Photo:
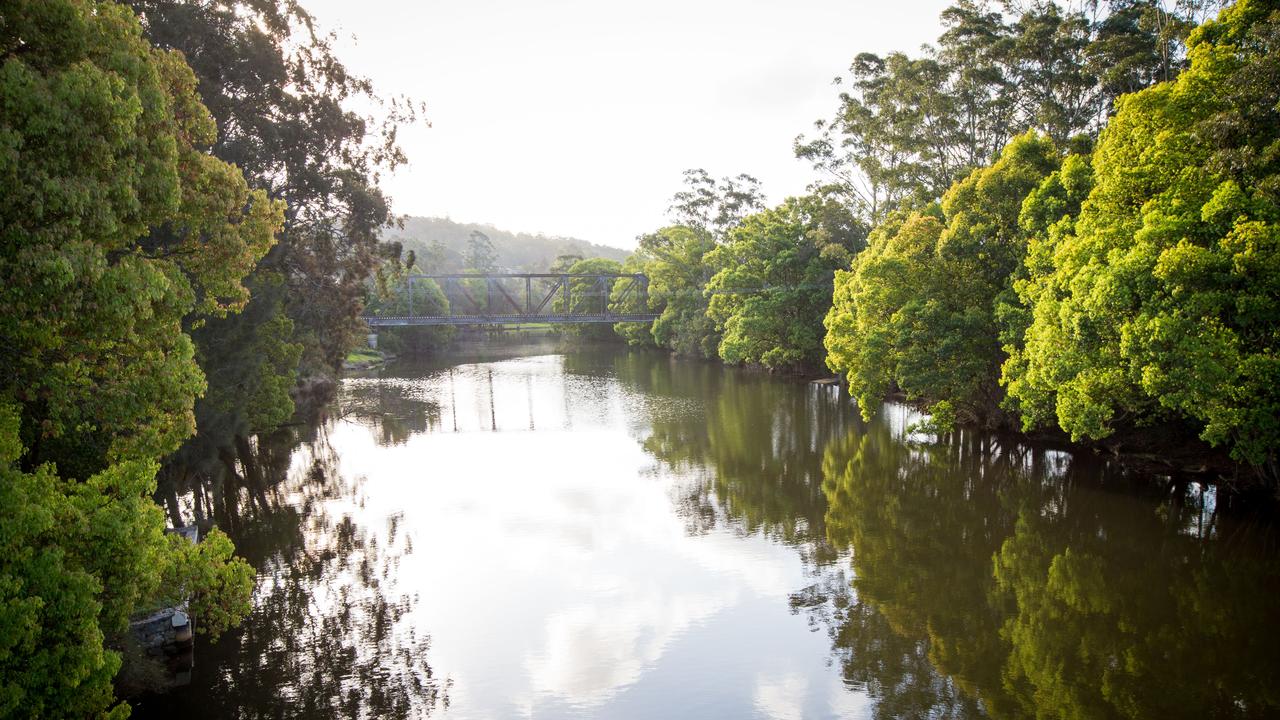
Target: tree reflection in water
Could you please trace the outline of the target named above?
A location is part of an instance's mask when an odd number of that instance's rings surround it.
[[[822,487],[822,461],[825,442],[858,422],[846,405],[835,398],[834,389],[805,385],[761,373],[734,372],[706,362],[676,361],[650,353],[630,353],[616,357],[613,369],[619,379],[650,397],[648,424],[644,427],[642,445],[652,456],[686,476],[699,477],[703,481],[683,484],[676,502],[692,533],[704,533],[726,524],[742,535],[759,533],[795,548],[816,565],[826,565],[834,559],[824,531],[826,502]],[[651,401],[663,397],[672,404]]]
[[[847,681],[870,689],[881,717],[1075,717],[1268,716],[1280,710],[1274,679],[1280,676],[1280,653],[1266,630],[1279,627],[1275,599],[1280,580],[1270,539],[1250,524],[1213,512],[1216,496],[1186,485],[1141,483],[1098,463],[967,434],[924,445],[906,443],[884,423],[873,423],[828,446],[824,463],[827,533],[834,546],[851,550],[853,582],[832,581],[799,594],[792,601],[827,626]]]
[[[828,632],[846,684],[871,694],[877,717],[1133,717],[1201,716],[1260,717],[1280,713],[1280,653],[1270,635],[1280,622],[1276,599],[1280,583],[1270,522],[1255,523],[1218,507],[1229,500],[1191,484],[1135,478],[1103,462],[973,433],[908,439],[904,409],[891,406],[872,423],[857,422],[847,401],[770,377],[637,353],[616,356],[612,372],[648,397],[641,443],[652,456],[693,482],[683,484],[676,505],[694,535],[727,525],[744,534],[760,533],[796,548],[813,571],[814,584],[791,595],[791,608]]]
[[[215,506],[220,525],[231,528],[238,550],[259,570],[254,610],[244,624],[214,644],[200,642],[192,684],[168,694],[144,698],[135,708],[135,717],[176,713],[186,717],[299,718],[398,718],[421,717],[448,704],[448,682],[437,678],[428,662],[429,638],[416,633],[407,617],[415,601],[397,590],[394,572],[401,558],[413,551],[409,536],[399,531],[399,517],[388,518],[384,527],[364,527],[353,518],[362,501],[361,478],[349,481],[338,470],[338,459],[325,434],[327,425],[319,424],[258,439],[249,462],[232,465],[213,489],[197,474],[193,492],[220,498]]]
[[[904,410],[890,406],[871,423],[861,423],[849,402],[820,387],[641,352],[595,352],[505,370],[519,381],[495,398],[482,366],[457,370],[457,393],[467,411],[458,416],[453,383],[414,368],[377,382],[346,382],[341,405],[386,445],[402,445],[413,434],[457,428],[502,432],[603,427],[613,412],[670,479],[675,508],[690,536],[726,532],[795,549],[806,569],[789,598],[790,609],[830,638],[831,659],[848,689],[870,696],[869,712],[880,718],[1259,716],[1280,715],[1280,650],[1271,638],[1279,622],[1280,573],[1271,521],[1253,523],[1228,507],[1230,499],[1192,485],[1136,479],[1095,460],[968,433],[906,441]],[[447,705],[448,686],[426,664],[427,639],[413,634],[407,614],[415,603],[396,589],[394,568],[413,548],[396,515],[377,527],[360,525],[361,480],[344,481],[324,432],[316,436],[281,435],[235,451],[174,490],[171,514],[205,513],[233,532],[239,547],[261,572],[258,608],[243,629],[197,652],[196,683],[179,697],[182,713],[213,716],[420,716]],[[617,638],[597,631],[608,622],[586,613],[581,636]],[[633,665],[638,678],[659,653]],[[163,697],[143,709],[168,707]]]

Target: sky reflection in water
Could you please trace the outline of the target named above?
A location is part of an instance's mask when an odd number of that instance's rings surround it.
[[[705,467],[670,468],[642,446],[648,417],[705,417],[700,398],[651,396],[619,382],[608,367],[566,372],[564,356],[550,355],[454,367],[423,380],[351,380],[344,390],[352,396],[392,392],[408,402],[380,417],[344,422],[331,433],[346,470],[368,476],[363,514],[371,519],[402,511],[416,551],[399,568],[401,585],[412,583],[417,597],[411,620],[432,633],[431,663],[452,679],[448,717],[551,716],[650,716],[660,707],[664,716],[815,717],[841,714],[858,705],[828,661],[828,640],[788,607],[789,594],[813,581],[795,550],[759,534],[746,535],[730,525],[690,534],[688,522],[672,509],[705,478]],[[392,428],[425,421],[427,431],[412,435]],[[404,412],[419,402],[427,412]]]
[[[258,444],[270,489],[232,493],[222,520],[261,575],[256,609],[243,628],[216,645],[200,646],[192,686],[139,705],[138,716],[280,717],[821,718],[825,717],[1266,716],[1279,712],[1280,651],[1270,639],[1280,622],[1280,575],[1273,522],[1229,512],[1230,499],[1179,484],[1135,479],[1096,460],[964,432],[944,442],[909,432],[916,415],[892,405],[866,425],[834,390],[650,353],[610,350],[567,353],[508,347],[500,360],[468,358],[392,367],[380,376],[345,380],[334,418],[288,456],[290,445]]]

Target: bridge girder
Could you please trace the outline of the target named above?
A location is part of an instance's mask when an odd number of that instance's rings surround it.
[[[407,279],[408,315],[362,317],[370,327],[517,324],[547,323],[551,324],[651,322],[658,316],[653,313],[616,312],[609,306],[622,304],[634,297],[647,309],[648,277],[642,274],[502,273],[476,274],[411,275]],[[436,282],[449,304],[448,315],[415,313],[412,302],[414,282]],[[509,285],[518,280],[523,291],[523,303],[513,294]],[[483,304],[470,294],[482,284],[485,295]],[[625,283],[617,299],[611,303],[612,289],[619,283]],[[562,306],[555,312],[546,312],[549,303],[554,308],[558,301]],[[591,301],[589,307],[583,307],[584,294]],[[574,307],[582,307],[582,311],[574,312]]]

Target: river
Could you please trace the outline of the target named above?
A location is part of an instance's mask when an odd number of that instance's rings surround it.
[[[260,484],[225,494],[221,522],[259,572],[254,611],[242,626],[215,643],[199,642],[188,685],[136,702],[135,717],[242,718],[414,717],[470,718],[1262,717],[1280,714],[1280,556],[1275,523],[1241,511],[1211,488],[1135,475],[1096,458],[971,432],[941,439],[912,432],[913,412],[891,404],[867,424],[837,389],[648,352],[509,344],[475,347],[429,362],[398,362],[371,376],[348,378],[324,421],[257,441]]]

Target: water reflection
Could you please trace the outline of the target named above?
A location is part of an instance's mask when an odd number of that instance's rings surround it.
[[[1205,494],[1189,486],[1135,481],[1090,459],[1001,444],[991,437],[963,435],[926,445],[905,444],[882,422],[829,446],[824,464],[828,535],[833,543],[852,550],[852,584],[815,589],[799,603],[826,624],[849,683],[872,690],[879,716],[1107,717],[1270,716],[1278,709],[1273,679],[1280,676],[1280,653],[1265,637],[1280,621],[1275,595],[1280,579],[1266,528],[1218,518],[1217,539],[1205,530]]]
[[[907,434],[914,414],[896,405],[868,424],[833,390],[651,353],[607,351],[561,353],[535,346],[490,359],[478,355],[395,366],[377,376],[344,381],[334,417],[299,435],[264,440],[223,460],[225,487],[205,489],[201,507],[227,522],[261,574],[257,609],[243,630],[199,653],[192,687],[141,708],[193,716],[680,717],[706,718],[1267,716],[1276,714],[1280,653],[1269,639],[1278,622],[1280,575],[1271,527],[1233,513],[1231,499],[1172,482],[1138,482],[1096,460],[967,433],[941,439]],[[177,513],[192,514],[194,497],[177,492]]]
[[[826,541],[822,465],[824,445],[855,425],[856,417],[832,389],[809,386],[754,373],[728,372],[715,364],[682,362],[644,352],[619,356],[613,365],[619,379],[652,399],[646,406],[646,425],[640,433],[644,449],[672,470],[696,480],[685,484],[686,495],[679,500],[681,513],[688,519],[691,532],[702,532],[725,523],[742,535],[760,533],[776,541],[796,546],[815,564],[829,563],[833,556]]]
[[[243,625],[214,644],[200,643],[192,685],[170,694],[145,697],[135,705],[134,716],[277,718],[304,717],[398,718],[421,717],[448,704],[448,683],[436,678],[427,658],[429,635],[404,621],[414,599],[399,589],[395,570],[413,548],[394,515],[378,528],[353,519],[365,500],[362,479],[346,476],[324,425],[262,437],[212,485],[219,524],[230,529],[239,551],[259,570],[253,612]],[[196,486],[183,505],[196,508],[195,493],[210,493],[207,488]]]

